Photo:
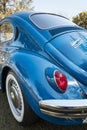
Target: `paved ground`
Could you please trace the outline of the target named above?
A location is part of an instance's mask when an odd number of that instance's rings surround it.
[[[24,128],[18,125],[17,122],[16,123],[12,116],[10,112],[8,104],[6,98],[5,94],[3,95],[0,91],[0,130],[87,130],[87,125],[79,126],[62,126],[54,125],[45,121],[41,120],[35,124],[30,127],[26,128]]]

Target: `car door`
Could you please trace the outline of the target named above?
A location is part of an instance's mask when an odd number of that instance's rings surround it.
[[[8,52],[8,48],[10,43],[11,43],[14,36],[14,29],[13,25],[9,22],[5,22],[7,21],[3,22],[0,24],[0,82],[1,80],[1,70],[3,65],[4,65]]]

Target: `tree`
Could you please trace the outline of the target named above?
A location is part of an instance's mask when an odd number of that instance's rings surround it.
[[[6,3],[10,0],[0,0],[0,14],[1,12],[5,13],[6,11]]]
[[[28,11],[33,9],[33,7],[31,7],[32,1],[34,0],[0,0],[0,18],[6,17],[7,16],[11,14],[15,14],[13,13],[23,11],[27,10]]]
[[[81,13],[74,17],[73,18],[73,22],[82,27],[86,29],[87,29],[87,11],[83,12],[81,12]]]

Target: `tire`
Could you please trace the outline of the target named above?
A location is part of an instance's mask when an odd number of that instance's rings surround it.
[[[36,122],[38,118],[27,103],[24,97],[20,86],[18,82],[15,74],[11,71],[9,71],[8,75],[7,73],[6,82],[6,92],[8,103],[10,107],[11,112],[13,116],[18,123],[23,126],[30,125],[35,122]]]

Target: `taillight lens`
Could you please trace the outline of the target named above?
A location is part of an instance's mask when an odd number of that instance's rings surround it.
[[[67,88],[68,84],[68,82],[66,76],[62,73],[56,70],[54,72],[54,79],[57,86],[61,91],[65,92]]]

